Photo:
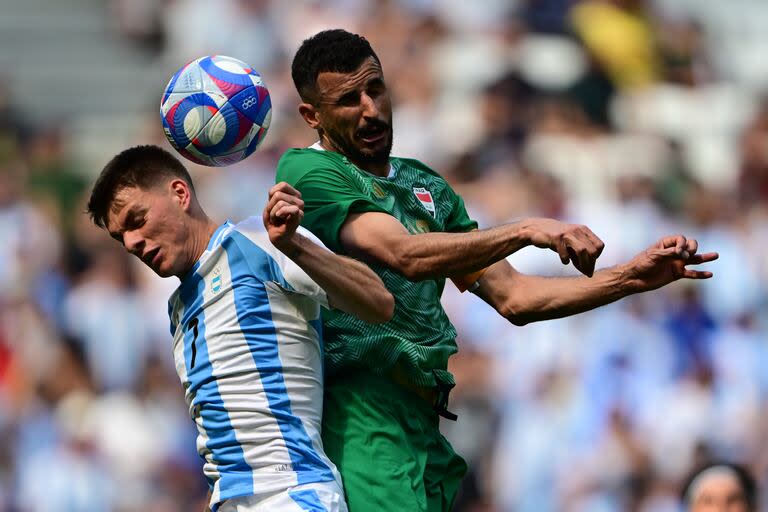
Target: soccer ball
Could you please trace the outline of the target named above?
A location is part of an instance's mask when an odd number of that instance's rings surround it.
[[[182,155],[192,161],[207,166],[225,166],[241,161],[255,151],[266,135],[271,119],[271,102],[269,93],[259,74],[242,61],[227,56],[216,55],[201,57],[185,65],[172,76],[161,99],[160,114],[165,134],[172,146]]]

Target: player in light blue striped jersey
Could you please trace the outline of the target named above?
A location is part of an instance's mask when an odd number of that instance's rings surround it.
[[[199,433],[197,443],[210,489],[210,510],[222,512],[346,510],[340,478],[333,463],[325,456],[320,435],[323,389],[320,306],[338,308],[371,322],[389,321],[394,311],[394,300],[379,278],[365,264],[328,252],[311,233],[298,226],[304,212],[299,193],[284,183],[273,187],[261,218],[252,217],[236,225],[228,221],[218,225],[206,216],[196,197],[192,180],[182,164],[171,154],[155,146],[138,146],[119,153],[103,169],[94,186],[88,206],[92,220],[162,277],[177,276],[182,282],[169,301],[174,360],[190,411]]]

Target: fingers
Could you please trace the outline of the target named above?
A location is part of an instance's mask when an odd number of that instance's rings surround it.
[[[577,269],[585,275],[591,277],[594,273],[596,261],[604,249],[604,244],[590,229],[585,226],[575,226],[571,232],[566,234],[563,238],[566,249],[567,255]],[[564,260],[559,247],[558,251],[564,264],[569,260]]]
[[[698,244],[697,240],[693,239],[688,239],[687,242],[685,249],[688,253],[690,257],[696,254],[696,253],[698,249]]]
[[[688,259],[695,251],[699,244],[694,240],[688,241],[684,235],[671,235],[673,236],[668,236],[661,239],[658,244],[659,248],[673,248],[676,255],[684,259]],[[689,249],[694,248],[693,252]]]
[[[267,208],[271,210],[279,203],[291,204],[303,209],[304,205],[304,201],[300,197],[280,191],[276,191],[278,192],[271,193],[267,204]]]
[[[715,252],[711,252],[702,254],[692,254],[686,258],[684,258],[678,254],[678,247],[672,246],[673,247],[659,248],[655,248],[651,249],[651,252],[661,258],[667,258],[671,257],[677,259],[682,260],[684,265],[695,265],[710,262],[719,259],[719,254]],[[687,249],[684,253],[690,252]]]
[[[286,182],[279,182],[273,186],[270,190],[268,194],[270,199],[274,193],[280,192],[301,198],[301,193],[296,189]]]
[[[271,224],[278,226],[297,218],[303,218],[303,211],[299,206],[282,201],[279,201],[269,212],[269,220]]]
[[[682,275],[683,278],[692,279],[708,279],[713,277],[713,273],[708,271],[698,271],[689,269],[685,269]]]
[[[719,255],[720,254],[713,252],[703,254],[690,256],[684,263],[683,269],[681,277],[688,279],[708,279],[713,277],[713,273],[709,271],[701,271],[685,268],[685,266],[706,263],[718,259]]]
[[[562,264],[566,265],[570,262],[570,258],[569,249],[565,243],[561,242],[556,245],[556,251],[560,257]]]
[[[687,259],[686,264],[700,264],[716,260],[719,258],[719,254],[715,252],[712,252],[699,255],[693,255]]]
[[[287,183],[281,182],[271,188],[268,195],[269,199],[265,209],[265,214],[271,224],[280,225],[296,214],[296,211],[301,211],[303,216],[303,210],[304,204],[300,192]]]
[[[295,217],[303,217],[303,211],[295,205],[281,204],[276,207],[276,208],[272,215],[275,219],[279,219],[284,221],[288,221]]]

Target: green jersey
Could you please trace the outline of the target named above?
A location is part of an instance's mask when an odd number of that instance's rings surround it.
[[[315,234],[334,252],[345,254],[339,239],[339,231],[350,213],[382,212],[396,217],[412,234],[430,232],[463,232],[477,229],[477,224],[468,217],[462,200],[441,176],[418,160],[390,157],[391,173],[386,177],[379,177],[360,169],[339,153],[306,148],[289,150],[282,157],[277,168],[277,181],[286,181],[301,192],[305,210],[303,225]],[[443,384],[454,384],[453,376],[447,371],[448,357],[457,351],[455,340],[456,332],[439,302],[446,279],[429,279],[413,282],[386,265],[370,264],[396,299],[394,317],[388,323],[372,325],[338,310],[324,310],[323,317],[326,374],[331,378],[339,372],[353,370],[370,371],[384,375],[397,371],[413,384],[428,387]]]

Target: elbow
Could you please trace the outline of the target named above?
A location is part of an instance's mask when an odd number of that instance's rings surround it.
[[[400,253],[395,256],[395,260],[391,266],[409,280],[412,281],[418,281],[426,279],[430,277],[428,269],[424,268],[424,260],[401,249]]]
[[[507,299],[497,310],[502,316],[515,326],[524,326],[533,321],[531,313],[525,309],[522,305]]]

